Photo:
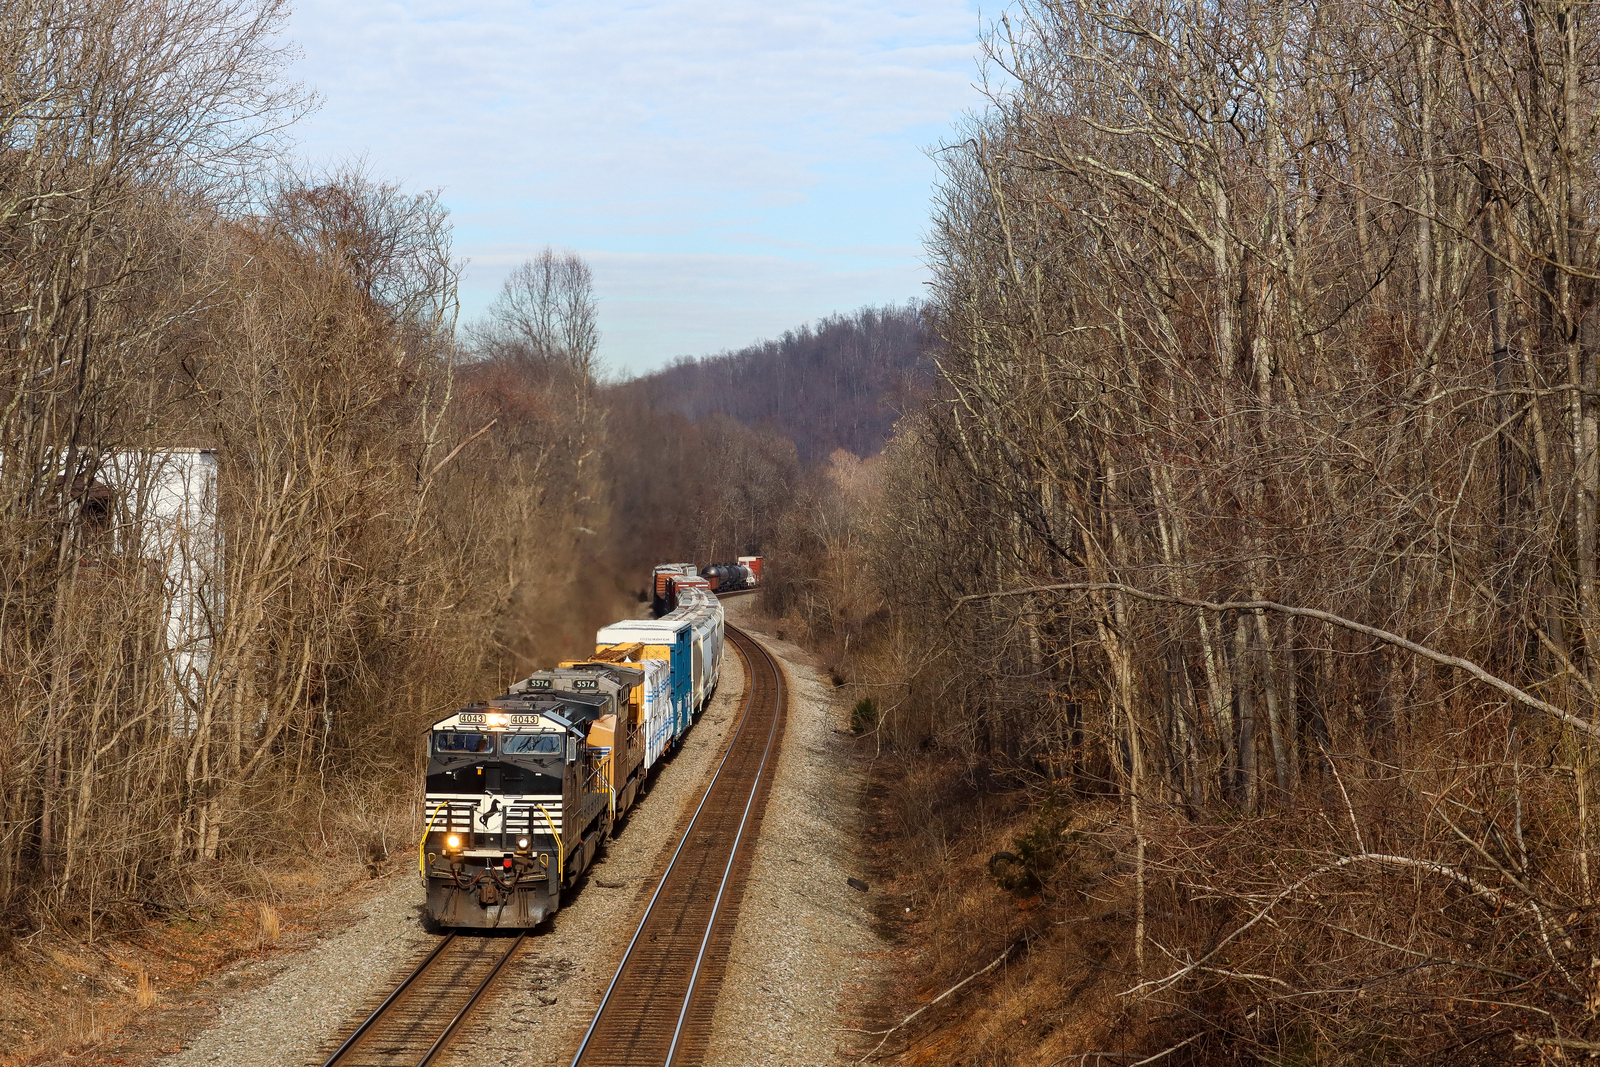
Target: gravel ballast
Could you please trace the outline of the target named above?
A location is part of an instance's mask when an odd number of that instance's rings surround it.
[[[855,847],[862,780],[852,764],[847,712],[803,651],[752,630],[784,663],[790,686],[787,728],[738,920],[707,1059],[710,1067],[815,1067],[847,1061],[840,1052],[842,1019],[860,1017],[841,1003],[849,991],[865,988],[882,946],[873,931],[871,892],[850,887],[848,878],[865,879]],[[740,709],[745,680],[731,651],[714,702],[561,911],[532,937],[437,1062],[464,1067],[566,1067],[635,928],[665,863],[726,746]],[[215,978],[215,1020],[180,1052],[161,1061],[168,1067],[272,1067],[318,1063],[437,941],[423,926],[420,885],[414,872],[400,872],[356,889],[358,920],[305,953],[246,966]],[[729,620],[741,626],[757,621],[747,599],[728,602]]]
[[[788,720],[783,745],[743,901],[725,979],[715,1013],[706,1067],[813,1067],[855,1061],[841,1054],[841,1029],[857,1016],[841,1002],[850,991],[861,987],[880,943],[874,929],[869,893],[849,886],[847,879],[865,880],[856,849],[862,776],[852,763],[850,738],[842,729],[849,717],[820,671],[808,663],[805,652],[754,629],[745,603],[732,600],[727,614],[782,660],[789,682]]]
[[[531,940],[494,990],[491,1002],[467,1021],[464,1034],[441,1055],[439,1062],[452,1067],[567,1067],[638,924],[655,885],[736,726],[746,682],[736,656],[728,654],[717,694],[682,748],[629,817],[625,828],[591,869],[576,901],[558,911],[546,932]]]

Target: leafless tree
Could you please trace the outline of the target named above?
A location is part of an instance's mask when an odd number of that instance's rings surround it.
[[[24,0],[0,10],[0,570],[0,740],[13,754],[0,778],[0,909],[65,924],[150,901],[178,902],[247,881],[252,862],[383,840],[383,828],[411,811],[416,731],[459,700],[485,692],[520,658],[574,651],[571,633],[552,629],[508,652],[494,641],[527,602],[502,590],[508,573],[530,586],[569,565],[583,519],[572,435],[503,433],[527,395],[500,393],[469,373],[455,343],[456,275],[448,217],[435,193],[410,194],[353,166],[307,175],[280,166],[286,128],[310,101],[284,84],[283,5],[229,0]],[[199,448],[216,458],[203,505],[160,503],[162,463]],[[510,529],[549,553],[532,561],[502,539]],[[592,362],[594,338],[570,331],[562,343]]]
[[[526,260],[507,276],[495,301],[490,305],[488,336],[497,344],[521,346],[524,358],[571,368],[581,380],[592,381],[601,373],[597,360],[599,336],[598,315],[591,268],[576,252],[561,252],[547,246],[535,257]]]

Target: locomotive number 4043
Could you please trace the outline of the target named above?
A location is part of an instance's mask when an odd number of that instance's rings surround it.
[[[495,713],[495,725],[529,726],[538,724],[540,716],[536,714]],[[485,725],[488,721],[487,713],[462,711],[458,713],[458,720],[461,725]]]

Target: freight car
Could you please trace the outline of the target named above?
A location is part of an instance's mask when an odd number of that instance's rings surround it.
[[[700,577],[706,579],[712,591],[719,593],[747,589],[753,585],[751,569],[742,564],[712,564],[700,572]]]
[[[680,577],[697,577],[698,571],[693,563],[658,564],[653,570],[652,583],[653,592],[652,605],[652,614],[657,617],[667,614],[675,606],[673,596],[674,582]]]
[[[622,621],[599,630],[595,655],[530,675],[496,699],[468,706],[436,723],[429,732],[425,827],[419,853],[429,916],[444,927],[530,927],[550,916],[637,798],[646,779],[687,732],[718,686],[723,638],[723,608],[700,577],[679,570],[670,584],[674,608],[660,619]]]

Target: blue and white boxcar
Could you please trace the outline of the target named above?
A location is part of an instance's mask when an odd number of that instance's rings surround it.
[[[708,704],[720,680],[720,666],[723,647],[723,609],[720,601],[702,589],[692,588],[680,594],[679,607],[669,618],[680,615],[691,624],[698,668],[696,675],[695,708],[701,711]]]
[[[662,661],[668,663],[670,678],[670,741],[679,737],[687,730],[694,713],[694,673],[695,647],[693,626],[687,620],[667,618],[652,620],[626,620],[601,628],[596,635],[597,648],[601,650],[623,644],[643,644],[641,659]]]

